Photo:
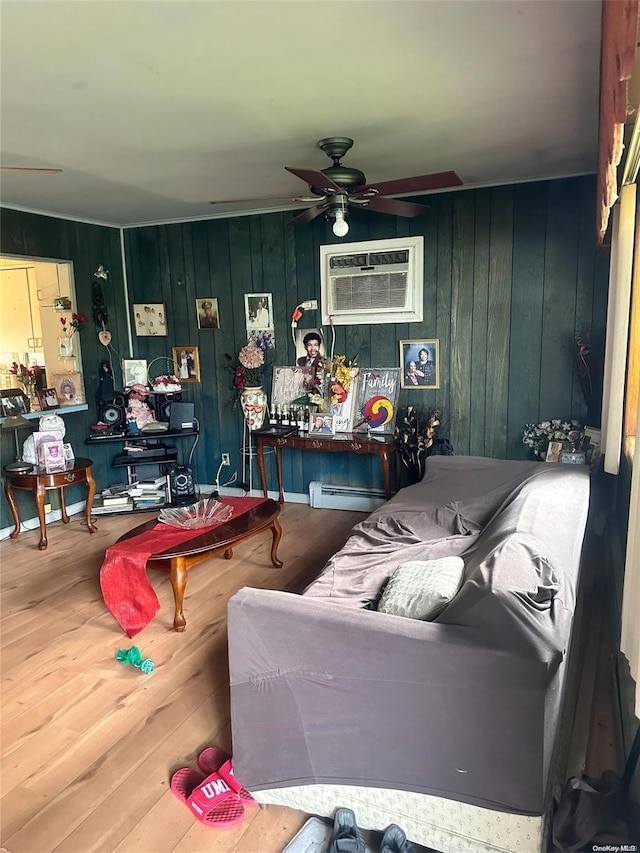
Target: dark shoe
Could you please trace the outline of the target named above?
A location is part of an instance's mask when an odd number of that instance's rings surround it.
[[[329,848],[327,853],[365,853],[366,847],[362,834],[357,826],[354,812],[350,809],[344,808],[336,810],[334,817],[334,829]]]
[[[381,845],[381,853],[414,853],[414,846],[407,840],[405,832],[401,828],[395,824],[391,824],[385,829]]]

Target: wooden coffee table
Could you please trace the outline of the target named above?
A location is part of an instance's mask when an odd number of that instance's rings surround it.
[[[176,632],[184,632],[186,625],[183,608],[188,572],[192,567],[222,551],[225,559],[231,559],[233,555],[233,547],[268,529],[272,531],[271,561],[276,568],[282,567],[283,563],[277,557],[277,550],[282,534],[282,530],[278,520],[281,507],[278,502],[268,499],[248,511],[233,517],[226,522],[200,532],[194,531],[194,537],[174,547],[150,556],[146,567],[169,572],[175,603],[174,628]],[[155,528],[158,522],[156,517],[129,531],[116,541],[121,542]]]

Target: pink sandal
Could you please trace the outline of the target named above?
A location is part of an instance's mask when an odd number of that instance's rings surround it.
[[[238,796],[218,773],[214,772],[203,778],[201,774],[190,768],[182,768],[172,775],[170,787],[175,796],[186,804],[196,818],[205,825],[220,828],[232,827],[244,819],[244,808]]]
[[[206,774],[218,773],[220,777],[226,781],[230,789],[238,796],[241,803],[245,805],[259,805],[249,792],[234,776],[231,756],[223,750],[216,747],[208,747],[201,752],[198,758],[198,763],[201,770]]]

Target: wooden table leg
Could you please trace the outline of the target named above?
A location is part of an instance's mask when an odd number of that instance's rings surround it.
[[[184,557],[176,556],[171,559],[170,564],[170,580],[173,590],[175,604],[174,625],[175,632],[184,632],[186,625],[186,620],[184,616],[183,609],[184,597],[188,575],[187,563]]]
[[[279,444],[274,445],[276,461],[277,475],[279,491],[279,496],[278,500],[281,504],[285,503],[282,481],[282,449]]]
[[[91,467],[88,467],[85,472],[86,476],[87,488],[86,511],[86,523],[91,533],[97,532],[97,528],[93,523],[91,516],[93,502],[96,490],[96,483],[92,473]]]
[[[268,495],[267,484],[263,446],[258,437],[256,452],[257,450],[257,455],[258,467],[261,479],[263,495],[266,499]]]
[[[388,501],[391,497],[390,474],[389,457],[388,453],[385,448],[385,450],[381,457],[382,463],[384,486],[385,494]]]
[[[46,522],[44,506],[45,506],[45,502],[46,490],[43,484],[42,485],[39,480],[36,484],[34,491],[34,495],[38,517],[41,537],[38,546],[39,550],[44,550],[47,548],[48,542],[46,534]]]
[[[277,554],[277,550],[282,534],[282,529],[277,518],[275,518],[271,526],[272,536],[271,561],[275,567],[279,568],[283,566],[283,562],[278,559]]]
[[[15,525],[15,530],[10,534],[10,538],[13,539],[17,538],[20,532],[21,527],[21,523],[13,488],[8,481],[5,481],[4,489],[6,498],[12,513]]]
[[[70,520],[66,510],[65,492],[65,488],[61,487],[59,490],[59,496],[61,512],[62,519],[63,523],[68,524]]]

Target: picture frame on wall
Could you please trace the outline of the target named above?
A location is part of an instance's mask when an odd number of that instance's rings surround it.
[[[123,359],[122,366],[123,388],[128,388],[135,384],[141,384],[146,386],[148,383],[148,364],[146,359]]]
[[[59,402],[59,406],[68,406],[81,404],[85,402],[81,372],[71,372],[62,374],[53,374],[52,379],[52,383],[55,389]]]
[[[200,371],[198,347],[194,346],[179,346],[172,348],[175,375],[179,377],[182,383],[187,382],[200,383]]]
[[[247,330],[274,330],[273,308],[272,293],[253,293],[244,295],[245,311],[245,320]]]
[[[202,330],[209,329],[220,329],[219,316],[218,299],[214,297],[204,297],[196,299],[196,309],[198,324],[198,329]]]
[[[133,303],[133,324],[137,336],[167,336],[167,331],[166,312],[164,303]]]
[[[439,339],[412,339],[399,341],[400,354],[401,388],[419,390],[436,389],[440,388],[440,362]]]

